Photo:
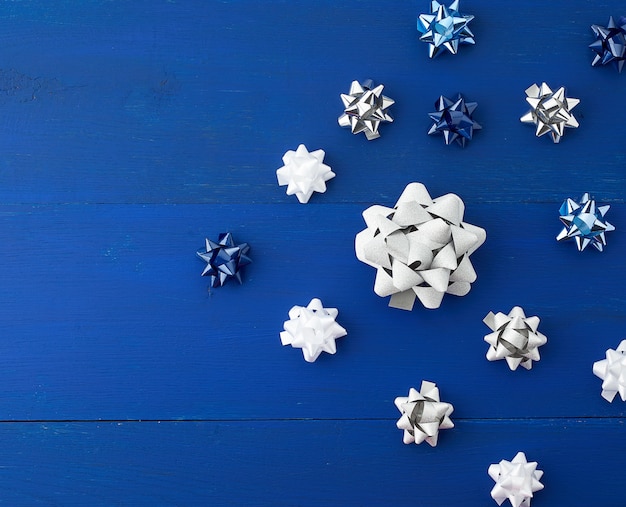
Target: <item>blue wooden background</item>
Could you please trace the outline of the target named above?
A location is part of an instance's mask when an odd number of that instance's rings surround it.
[[[277,505],[292,506],[351,505],[492,506],[487,467],[522,450],[544,470],[545,489],[536,495],[533,506],[623,506],[626,465],[626,403],[604,401],[591,365],[626,337],[626,204],[626,77],[609,68],[591,68],[591,25],[625,13],[619,0],[490,1],[465,0],[461,10],[472,15],[477,44],[431,61],[415,30],[416,15],[428,10],[428,1],[87,1],[1,1],[2,39],[0,46],[0,367],[0,503],[7,505]],[[467,221],[487,229],[487,243],[472,256],[479,278],[466,298],[445,297],[440,310],[395,311],[373,293],[374,270],[354,258],[353,236],[364,227],[360,213],[371,204],[393,205],[408,182],[423,181],[435,197],[453,191],[465,200]],[[516,304],[542,319],[540,329],[549,339],[532,371],[509,371],[504,362],[487,363],[482,319],[490,310],[507,312]],[[350,333],[338,342],[338,353],[308,365],[297,350],[281,346],[278,334],[291,305],[306,305],[313,296],[340,311],[338,320]],[[393,400],[426,379],[436,381],[445,400],[454,404],[454,429],[442,432],[438,447],[403,445]],[[604,254],[556,243],[559,203],[588,191],[612,207],[608,219],[617,227]],[[385,84],[385,93],[396,100],[393,124],[381,127],[382,138],[371,143],[340,128],[336,121],[351,80],[370,78]],[[527,110],[524,89],[543,80],[582,100],[575,113],[581,125],[556,146],[517,120]],[[300,144],[323,149],[337,177],[305,206],[285,194],[274,176],[284,152]],[[205,240],[227,230],[253,247],[243,286],[228,285],[209,294],[195,252]],[[480,104],[474,118],[485,127],[465,151],[426,134],[437,95],[459,93]]]

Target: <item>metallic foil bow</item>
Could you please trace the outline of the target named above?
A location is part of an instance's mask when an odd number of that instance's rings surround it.
[[[626,401],[626,340],[622,340],[617,349],[608,349],[606,352],[606,359],[594,362],[593,367],[593,373],[598,377],[603,380],[601,396],[611,403],[618,392],[623,402]]]
[[[453,428],[454,424],[449,417],[455,408],[449,403],[440,401],[439,390],[434,382],[422,381],[419,393],[415,388],[410,388],[408,397],[397,397],[394,402],[396,406],[402,415],[396,424],[399,429],[404,430],[403,439],[404,444],[421,444],[424,440],[433,447],[437,445],[439,430]]]
[[[551,88],[545,82],[540,85],[534,84],[528,88],[525,92],[527,96],[526,100],[530,105],[532,109],[519,119],[524,123],[536,125],[536,136],[539,137],[549,133],[554,143],[559,143],[564,133],[564,128],[576,128],[580,125],[571,112],[574,107],[579,104],[580,100],[566,97],[566,91],[563,86],[553,92]]]
[[[358,134],[363,132],[368,140],[372,140],[380,137],[378,130],[381,123],[389,122],[393,122],[393,118],[388,113],[388,109],[394,104],[394,100],[382,95],[384,85],[373,86],[372,80],[367,80],[361,83],[355,80],[351,85],[349,94],[341,94],[341,99],[344,105],[344,112],[338,119],[339,125],[343,127],[350,127],[353,134]]]
[[[621,74],[626,58],[626,17],[620,17],[617,24],[610,16],[607,28],[600,25],[591,25],[591,28],[595,35],[597,40],[589,46],[592,50],[596,53],[592,62],[592,66],[605,65],[613,63]]]
[[[251,259],[247,255],[250,249],[247,243],[236,245],[230,232],[220,234],[217,243],[206,238],[205,248],[197,251],[197,255],[207,264],[201,276],[211,276],[211,287],[218,287],[222,286],[230,279],[236,279],[240,284],[242,283],[241,272],[242,268],[251,263]]]
[[[279,334],[283,345],[290,345],[295,348],[301,348],[306,362],[314,362],[323,351],[332,354],[336,354],[336,339],[347,335],[346,330],[335,321],[339,311],[335,308],[324,308],[320,300],[314,297],[306,307],[294,306],[289,312],[289,320],[284,322],[284,331]]]
[[[412,310],[416,297],[427,308],[433,309],[439,307],[445,293],[462,296],[467,294],[477,277],[469,257],[486,239],[485,229],[463,222],[464,203],[456,194],[449,194],[432,199],[424,185],[420,183],[411,183],[405,189],[394,208],[375,205],[362,212],[368,228],[357,234],[355,242],[356,255],[359,260],[378,269],[373,292],[382,297],[391,296],[389,307]]]
[[[462,44],[475,44],[474,36],[469,27],[469,22],[474,19],[474,15],[464,15],[459,13],[459,0],[454,0],[448,8],[436,1],[431,2],[430,14],[420,14],[417,19],[417,30],[421,33],[420,40],[429,44],[429,57],[433,58],[437,56],[442,48],[444,48],[453,54],[457,54],[459,45]]]
[[[433,124],[427,134],[442,134],[445,142],[448,145],[455,141],[462,147],[465,147],[466,143],[472,139],[474,130],[479,130],[482,128],[477,122],[473,120],[473,113],[477,106],[477,102],[467,102],[459,92],[456,102],[442,95],[435,104],[437,111],[428,113],[429,117],[433,120]]]
[[[516,306],[506,315],[500,312],[496,314],[490,311],[483,321],[493,332],[485,336],[484,340],[490,345],[486,356],[489,361],[505,359],[511,370],[515,370],[520,365],[528,370],[532,369],[532,361],[540,361],[540,356],[537,348],[547,343],[547,337],[538,331],[540,320],[537,316],[526,317],[523,308]]]
[[[563,223],[564,227],[556,237],[557,241],[562,241],[574,238],[579,251],[582,251],[590,244],[601,253],[606,245],[605,233],[614,231],[615,227],[604,218],[611,205],[597,206],[595,200],[591,199],[586,192],[578,203],[569,198],[564,201],[559,211],[560,216],[559,219]]]
[[[543,489],[544,487],[540,480],[543,475],[543,471],[537,469],[538,462],[528,462],[523,452],[518,452],[512,461],[502,460],[497,464],[490,465],[488,471],[489,475],[496,483],[491,492],[491,495],[498,505],[502,505],[505,500],[509,499],[513,507],[529,507],[534,493]]]
[[[280,168],[276,171],[278,182],[280,186],[287,185],[286,195],[291,195],[295,194],[300,203],[307,203],[314,192],[324,193],[326,190],[326,186],[325,182],[335,177],[335,174],[328,165],[323,163],[325,153],[322,149],[311,152],[308,151],[305,145],[300,144],[296,151],[291,150],[287,151],[283,157],[284,166]]]

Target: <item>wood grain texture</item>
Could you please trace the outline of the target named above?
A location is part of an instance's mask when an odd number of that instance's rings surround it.
[[[72,202],[186,202],[207,203],[292,202],[276,184],[275,173],[284,152],[302,143],[326,150],[328,162],[338,174],[325,197],[325,202],[367,202],[396,197],[397,188],[414,179],[448,188],[463,188],[469,201],[521,202],[559,202],[565,194],[588,190],[611,202],[623,202],[625,157],[621,120],[626,114],[622,81],[616,71],[591,68],[591,23],[604,23],[623,6],[618,2],[553,1],[507,2],[502,10],[485,1],[470,1],[465,8],[477,17],[472,24],[478,43],[452,58],[449,54],[430,62],[414,28],[419,2],[396,5],[380,0],[357,3],[324,1],[216,2],[51,2],[38,1],[2,5],[8,41],[1,49],[0,98],[3,103],[0,201],[9,203]],[[372,144],[341,129],[335,121],[341,112],[339,94],[347,91],[352,80],[370,78],[385,84],[387,94],[396,100],[394,125],[386,125],[379,140]],[[533,81],[568,87],[571,96],[582,99],[576,111],[582,127],[568,133],[560,147],[533,137],[533,129],[518,122],[527,109],[524,91]],[[480,104],[475,117],[485,127],[468,150],[448,149],[440,139],[427,136],[429,111],[440,94],[454,95],[459,91]]]
[[[0,2],[4,36],[0,51],[0,329],[0,440],[4,456],[0,472],[0,503],[13,506],[64,505],[489,505],[488,465],[523,451],[545,471],[545,486],[532,505],[623,506],[625,404],[604,401],[591,364],[623,339],[626,320],[625,223],[624,78],[612,69],[591,67],[591,25],[624,14],[622,2],[463,0],[462,9],[473,15],[477,45],[429,62],[415,31],[415,17],[429,2],[358,1],[56,1]],[[410,181],[424,182],[435,197],[453,191],[465,200],[467,221],[487,229],[487,243],[472,256],[479,278],[466,298],[446,297],[440,310],[395,311],[372,292],[375,270],[355,260],[354,235],[364,227],[361,212],[373,203],[391,206]],[[539,317],[548,341],[532,371],[510,372],[505,364],[486,362],[483,317],[490,310],[507,312],[514,304]],[[337,309],[348,336],[338,341],[338,353],[307,365],[298,350],[280,346],[278,335],[290,307],[315,297]],[[455,429],[443,434],[438,448],[403,446],[393,400],[426,379],[439,383],[443,399],[454,404]],[[588,191],[612,206],[609,220],[617,226],[603,255],[556,243],[559,203]],[[337,126],[342,94],[354,79],[368,78],[384,83],[386,93],[394,99],[394,124],[382,126],[382,138],[371,143]],[[574,112],[582,125],[554,145],[517,120],[527,110],[523,89],[542,80],[582,100]],[[323,149],[337,177],[304,207],[275,183],[283,152],[300,144]],[[205,240],[227,230],[252,246],[253,264],[246,269],[243,286],[231,284],[208,293],[195,252]],[[465,151],[444,145],[442,139],[427,136],[429,113],[438,95],[459,93],[479,103],[475,118],[485,127]]]
[[[0,430],[3,453],[0,481],[3,503],[10,505],[135,505],[236,506],[245,503],[252,506],[387,505],[406,503],[417,505],[463,505],[477,507],[491,504],[489,493],[494,484],[487,474],[487,467],[524,449],[529,460],[536,460],[544,473],[545,490],[537,493],[532,505],[598,505],[622,507],[624,498],[617,493],[615,469],[626,466],[624,447],[624,419],[608,422],[602,420],[484,421],[457,421],[455,429],[445,431],[437,448],[404,445],[393,420],[365,421],[278,421],[87,423],[2,424]],[[587,474],[594,469],[593,481]],[[566,438],[572,445],[561,444]]]
[[[0,298],[5,341],[0,378],[6,390],[1,419],[37,419],[281,418],[285,417],[348,418],[388,417],[396,412],[391,401],[425,378],[438,382],[462,418],[543,416],[624,416],[623,405],[606,403],[599,395],[601,382],[591,372],[591,364],[623,338],[620,324],[625,318],[623,265],[624,235],[611,233],[606,253],[578,252],[573,244],[558,244],[554,238],[560,228],[554,204],[478,204],[467,208],[466,220],[487,229],[487,243],[472,256],[479,277],[468,297],[446,296],[440,310],[429,311],[417,306],[413,313],[392,309],[372,292],[375,270],[357,261],[353,249],[354,235],[364,227],[361,205],[331,205],[317,202],[306,205],[129,205],[1,206],[0,231],[14,241],[0,245],[2,288]],[[507,312],[516,304],[542,319],[541,328],[550,341],[541,349],[542,361],[531,371],[510,372],[504,362],[490,363],[485,360],[487,327],[481,321],[490,310]],[[300,351],[281,346],[278,334],[293,304],[306,305],[314,296],[340,311],[338,320],[350,333],[339,341],[337,356],[323,356],[314,364],[305,364]],[[246,268],[244,285],[231,284],[207,294],[208,280],[199,276],[204,264],[194,255],[206,236],[215,237],[224,230],[232,230],[237,241],[251,243],[253,264]],[[599,266],[615,275],[581,284],[575,273],[593,273]],[[615,223],[626,223],[626,206],[616,204],[611,211]],[[532,236],[515,238],[510,230],[518,224]]]

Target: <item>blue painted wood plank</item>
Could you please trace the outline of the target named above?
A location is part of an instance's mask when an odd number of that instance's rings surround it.
[[[455,405],[461,418],[624,416],[623,403],[609,404],[600,397],[600,380],[592,376],[591,365],[624,338],[624,237],[619,231],[609,234],[606,253],[578,252],[573,244],[558,244],[554,238],[560,227],[555,204],[467,203],[466,220],[487,229],[487,243],[472,256],[479,277],[468,297],[446,296],[440,309],[431,312],[417,306],[413,313],[392,309],[372,292],[375,270],[357,261],[352,248],[355,234],[364,227],[361,205],[330,205],[320,202],[308,205],[120,205],[0,206],[0,235],[11,240],[0,243],[0,331],[4,338],[0,358],[0,380],[5,390],[0,420],[44,419],[273,418],[385,418],[395,411],[392,401],[425,378],[439,383],[444,397]],[[510,372],[504,362],[488,363],[483,337],[489,330],[481,321],[490,310],[507,312],[516,304],[542,319],[541,328],[550,341],[541,351],[542,359],[531,371]],[[292,305],[306,305],[312,297],[320,297],[326,306],[339,308],[339,321],[350,333],[339,341],[337,356],[324,355],[314,364],[304,363],[300,351],[281,346],[278,335]],[[227,230],[233,231],[236,240],[251,243],[253,263],[245,273],[243,286],[231,284],[207,294],[208,279],[199,276],[204,264],[194,255],[205,239]],[[620,228],[626,221],[626,206],[614,205],[610,219]],[[453,190],[435,186],[433,196]]]
[[[465,189],[468,199],[494,202],[559,201],[564,194],[589,190],[612,202],[622,202],[625,194],[622,119],[626,113],[621,76],[609,68],[591,68],[591,23],[606,23],[610,14],[619,15],[622,3],[616,0],[601,2],[508,2],[500,10],[487,1],[466,1],[462,8],[475,16],[476,45],[430,62],[415,30],[415,17],[429,3],[351,2],[152,1],[122,2],[38,2],[4,4],[2,13],[6,39],[0,50],[0,90],[2,146],[0,158],[0,203],[87,202],[285,203],[293,201],[276,184],[274,172],[284,152],[302,143],[327,150],[327,160],[338,176],[329,186],[327,202],[367,202],[395,197],[397,188],[411,179]],[[396,100],[394,124],[385,126],[382,139],[370,143],[339,128],[335,122],[341,112],[340,93],[346,92],[352,80],[370,78],[385,83],[388,94]],[[563,85],[582,102],[575,111],[581,122],[580,130],[568,132],[561,146],[533,137],[533,130],[517,121],[526,109],[524,89],[544,80],[555,86]],[[444,146],[441,139],[428,137],[428,112],[439,95],[460,92],[480,104],[475,116],[485,127],[466,151]]]
[[[3,450],[0,484],[3,503],[14,506],[49,505],[236,505],[271,506],[366,505],[428,505],[439,507],[451,505],[482,506],[493,504],[489,494],[494,482],[487,476],[487,467],[522,451],[544,471],[544,489],[535,495],[532,505],[600,505],[615,507],[623,506],[623,488],[616,474],[626,466],[624,447],[624,420],[472,421],[456,421],[456,427],[443,433],[437,447],[403,445],[394,421],[256,421],[163,423],[90,423],[0,424],[0,440]]]
[[[226,1],[4,2],[0,79],[0,277],[0,377],[3,387],[0,430],[5,459],[0,476],[1,500],[9,505],[242,505],[384,504],[483,505],[490,503],[487,465],[523,449],[546,470],[546,488],[532,505],[622,505],[621,486],[615,478],[623,468],[623,402],[605,403],[590,365],[624,337],[624,221],[623,78],[611,69],[591,69],[590,25],[624,13],[620,2],[506,2],[497,10],[490,1],[464,0],[463,9],[472,14],[478,45],[430,62],[415,32],[415,15],[429,3],[306,1]],[[354,259],[353,235],[363,227],[360,212],[371,203],[393,204],[405,184],[423,180],[435,195],[457,191],[467,202],[467,220],[488,229],[488,243],[473,256],[479,278],[468,298],[446,298],[440,311],[394,311],[372,293],[373,270]],[[533,371],[514,372],[485,360],[483,315],[519,304],[540,317],[549,341]],[[454,404],[457,425],[436,449],[402,446],[393,399],[424,379],[437,381],[444,399]],[[290,307],[318,296],[341,311],[339,320],[350,333],[338,343],[338,354],[307,365],[296,350],[281,347],[277,335]],[[555,243],[558,203],[585,190],[614,205],[611,218],[618,228],[603,256]],[[575,112],[582,124],[556,147],[517,121],[526,110],[523,89],[543,79],[582,100]],[[380,140],[370,143],[337,127],[340,100],[352,79],[380,80],[397,103]],[[227,286],[208,295],[194,253],[204,238],[228,229],[253,246],[253,259],[243,287]],[[302,143],[325,150],[336,175],[326,194],[301,207],[274,180],[282,153]],[[485,128],[464,152],[425,135],[430,107],[438,95],[459,92],[480,103],[476,118]],[[51,421],[201,419],[208,422],[122,424]]]

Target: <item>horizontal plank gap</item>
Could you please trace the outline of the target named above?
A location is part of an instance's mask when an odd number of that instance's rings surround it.
[[[172,423],[227,423],[250,422],[358,422],[394,421],[398,418],[222,418],[218,419],[200,418],[193,418],[189,419],[35,419],[13,420],[0,420],[0,424],[55,424],[78,423]],[[568,416],[558,417],[549,417],[492,418],[452,418],[456,422],[472,423],[481,422],[501,422],[530,423],[539,421],[544,422],[556,421],[563,422],[602,421],[626,421],[626,417],[614,416],[595,416],[573,417]]]

